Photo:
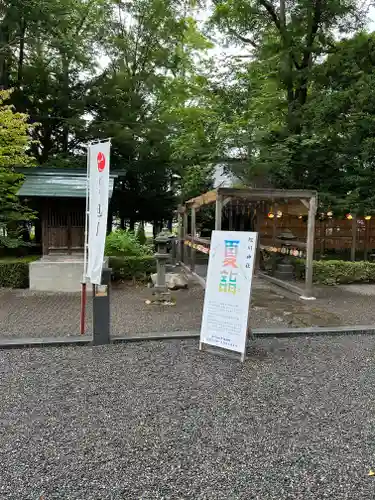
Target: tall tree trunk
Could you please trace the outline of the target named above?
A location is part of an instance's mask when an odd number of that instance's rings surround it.
[[[9,89],[10,57],[10,52],[9,48],[10,36],[9,28],[7,25],[7,19],[4,19],[2,25],[0,25],[0,89]]]
[[[24,54],[25,46],[26,23],[26,22],[24,17],[23,16],[20,22],[20,33],[19,52],[18,63],[17,82],[18,86],[21,85],[23,77]]]

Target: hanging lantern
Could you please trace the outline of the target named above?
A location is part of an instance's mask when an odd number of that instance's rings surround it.
[[[281,218],[282,216],[282,212],[281,211],[277,211],[277,218]]]
[[[300,215],[299,214],[298,219],[302,219],[303,217],[304,216]]]
[[[273,212],[269,212],[268,214],[268,218],[273,219],[274,217],[274,213]]]
[[[351,213],[347,213],[349,214],[346,214],[346,219],[351,220],[353,219],[353,217]]]
[[[365,218],[363,219],[367,220],[370,220],[371,219],[371,215],[367,215],[363,217]]]
[[[327,215],[330,219],[331,217],[332,219],[333,213],[330,209],[327,213]]]

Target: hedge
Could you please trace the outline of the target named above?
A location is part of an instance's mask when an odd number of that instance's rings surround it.
[[[156,272],[156,261],[153,256],[145,255],[147,256],[109,257],[109,266],[112,270],[112,279],[115,281],[123,280],[140,279],[142,280],[147,278],[152,273]]]
[[[38,256],[25,256],[27,257],[15,258],[6,258],[0,259],[0,287],[9,288],[29,288],[29,263],[34,261],[38,259]]]
[[[330,285],[354,283],[366,283],[375,282],[375,263],[364,261],[353,262],[347,261],[332,260],[330,261],[313,261],[313,279],[315,283]],[[296,259],[296,277],[303,280],[305,273],[305,261],[300,259]]]

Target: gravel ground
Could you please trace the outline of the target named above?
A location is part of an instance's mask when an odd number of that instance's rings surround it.
[[[375,299],[374,286],[364,284],[351,287],[352,286],[323,287],[318,290],[318,297],[315,306],[328,312],[334,311],[336,315],[340,318],[342,324],[351,325],[355,324],[366,325],[375,325],[375,310],[374,305]],[[369,294],[366,293],[366,289],[369,289]]]
[[[195,341],[171,341],[109,346],[97,348],[54,348],[0,351],[0,416],[1,499],[158,500],[242,500],[299,499],[370,500],[375,498],[375,477],[368,477],[369,469],[375,467],[374,412],[374,338],[364,336],[352,337],[258,341],[244,365],[235,360],[198,352]]]

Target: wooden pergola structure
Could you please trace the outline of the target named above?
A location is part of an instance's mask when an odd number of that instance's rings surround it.
[[[281,208],[283,212],[295,215],[307,215],[307,237],[306,242],[284,241],[284,243],[305,249],[306,253],[305,285],[304,290],[290,283],[281,281],[276,278],[260,273],[263,277],[300,295],[307,300],[313,298],[312,286],[313,278],[313,263],[315,228],[315,220],[317,209],[317,192],[308,190],[291,190],[248,188],[224,188],[219,187],[187,201],[180,211],[182,218],[180,222],[180,240],[191,248],[190,270],[195,273],[196,250],[202,251],[210,246],[210,238],[199,238],[196,234],[196,212],[204,206],[215,204],[215,230],[222,230],[223,208],[234,200],[238,203],[245,203],[258,209],[271,206]],[[190,214],[190,222],[191,234],[188,234],[188,218]],[[182,255],[182,247],[179,254]],[[235,228],[229,227],[230,231]],[[256,231],[257,227],[251,229]]]

